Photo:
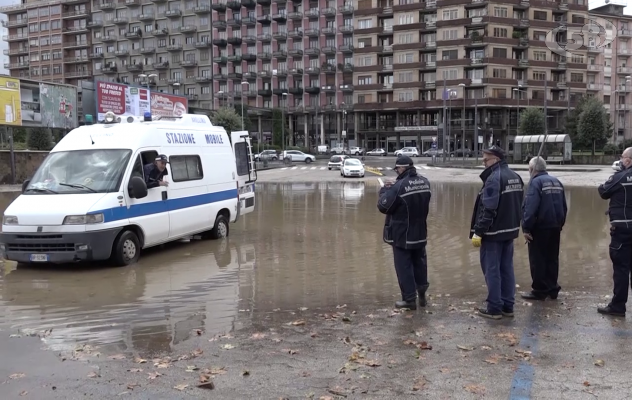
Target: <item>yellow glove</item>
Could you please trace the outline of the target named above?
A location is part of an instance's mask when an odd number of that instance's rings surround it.
[[[477,248],[480,247],[481,247],[482,242],[482,238],[479,236],[475,234],[474,234],[471,240],[473,246]]]

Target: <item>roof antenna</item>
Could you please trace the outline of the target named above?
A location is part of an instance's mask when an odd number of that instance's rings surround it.
[[[95,144],[94,140],[92,138],[90,134],[91,144],[94,145]]]

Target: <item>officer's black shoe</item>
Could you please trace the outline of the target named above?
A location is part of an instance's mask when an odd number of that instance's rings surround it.
[[[612,309],[610,305],[603,307],[598,307],[597,311],[599,312],[597,313],[613,316],[621,317],[625,317],[625,312],[616,312],[616,311]]]
[[[427,305],[426,292],[429,286],[430,285],[425,285],[423,286],[417,290],[419,301],[419,305],[420,307],[424,307]]]
[[[482,317],[497,320],[502,318],[503,314],[500,312],[494,313],[490,312],[487,308],[481,307],[482,308],[478,308],[479,315]]]
[[[549,293],[549,297],[553,300],[556,300],[558,297],[559,292],[561,289],[562,288],[558,286],[556,290],[554,290]]]
[[[531,300],[541,300],[539,301],[545,300],[547,296],[542,296],[534,293],[533,291],[529,292],[521,293],[521,297],[524,299]]]
[[[509,317],[513,318],[514,316],[514,314],[513,309],[507,309],[503,308],[502,311],[502,315],[505,317]]]
[[[413,301],[396,301],[395,304],[395,308],[400,309],[405,309],[416,310],[417,308],[416,300],[411,300]]]

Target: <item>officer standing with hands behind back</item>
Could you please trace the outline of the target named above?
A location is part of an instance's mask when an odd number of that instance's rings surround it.
[[[599,313],[613,316],[624,317],[626,312],[626,305],[628,297],[628,288],[630,284],[630,276],[632,269],[632,146],[624,150],[620,162],[621,170],[613,175],[603,184],[598,187],[598,191],[602,199],[609,200],[609,207],[607,212],[609,216],[611,241],[609,247],[609,255],[613,264],[613,275],[614,287],[612,299],[608,305],[598,308]]]
[[[413,310],[417,308],[416,299],[419,295],[419,304],[422,308],[427,304],[425,295],[428,288],[426,244],[427,240],[427,219],[431,194],[429,181],[424,177],[418,174],[411,157],[401,155],[397,158],[395,170],[399,174],[395,182],[385,182],[384,186],[380,191],[377,207],[380,212],[386,215],[383,237],[384,242],[392,246],[393,250],[395,268],[403,300],[395,302],[395,308],[405,308]]]

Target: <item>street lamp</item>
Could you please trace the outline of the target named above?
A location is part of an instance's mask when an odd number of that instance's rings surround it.
[[[461,142],[462,148],[461,146],[462,151],[463,163],[465,163],[465,98],[466,100],[465,91],[465,86],[466,86],[463,82],[458,85],[463,88],[463,101],[462,122],[462,144]]]
[[[139,74],[138,77],[144,79],[146,84],[147,89],[149,90],[150,86],[150,79],[153,78],[155,78],[159,75],[155,74],[148,74],[150,75],[144,74]]]
[[[348,139],[347,140],[346,123],[346,114],[347,116],[346,106],[344,102],[342,102],[341,105],[343,110],[342,114],[342,131],[343,139],[342,137],[343,143],[343,150],[344,152],[345,145],[345,141],[347,142],[347,146],[346,146],[349,152],[350,152]],[[356,140],[356,146],[359,146],[358,139],[357,137]]]
[[[241,84],[242,85],[240,94],[241,94],[240,98],[241,102],[241,111],[242,127],[242,131],[246,130],[245,129],[244,116],[244,104],[243,89],[243,85],[249,85],[249,82],[247,81],[242,81]]]
[[[623,129],[623,132],[624,140],[626,139],[626,135],[625,137],[626,131],[627,109],[627,105],[625,105],[626,109],[624,109]],[[624,99],[628,98],[627,97],[627,93],[628,85],[632,79],[632,76],[626,76],[625,79],[625,86]],[[624,100],[624,104],[628,104],[625,102]]]
[[[282,109],[282,150],[285,151],[285,143],[286,145],[285,136],[285,109],[287,106],[287,98],[288,94],[289,93],[286,92],[282,93],[282,100],[284,97],[284,103]]]
[[[513,91],[516,92],[517,96],[517,112],[516,131],[516,135],[518,135],[519,125],[520,106],[520,102],[521,94],[522,90],[519,88],[513,88]],[[520,85],[519,85],[520,87],[522,86]]]

